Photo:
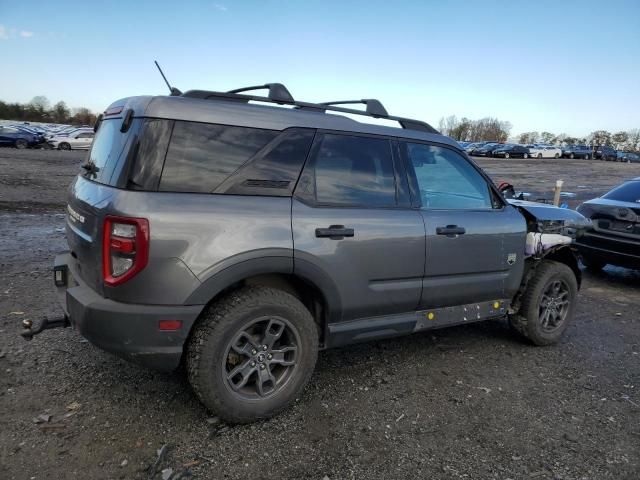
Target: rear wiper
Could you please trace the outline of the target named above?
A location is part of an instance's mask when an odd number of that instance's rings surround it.
[[[89,161],[80,167],[86,170],[86,175],[96,177],[98,172],[100,171],[100,168],[95,165],[95,163]]]

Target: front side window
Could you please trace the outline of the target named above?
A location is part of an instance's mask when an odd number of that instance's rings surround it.
[[[414,167],[422,208],[445,209],[489,209],[493,208],[489,186],[483,176],[463,157],[454,151],[447,148],[424,144],[404,143],[403,147],[410,164]]]
[[[181,121],[176,121],[167,153],[159,189],[163,191],[210,193],[230,175],[280,133],[278,131]]]
[[[384,207],[392,207],[396,205],[396,190],[391,147],[388,140],[376,138],[341,135],[325,134],[322,138],[313,163],[315,182],[315,201],[320,204],[347,206]]]
[[[624,183],[605,194],[603,198],[617,201],[635,203],[640,203],[640,181],[635,180]]]

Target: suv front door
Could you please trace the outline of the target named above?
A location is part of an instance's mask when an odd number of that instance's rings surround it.
[[[400,146],[408,174],[414,206],[418,207],[424,219],[426,231],[426,262],[420,309],[444,307],[511,298],[518,290],[524,267],[524,251],[526,235],[526,224],[522,215],[499,196],[488,180],[475,165],[452,148],[421,143],[403,142]]]
[[[425,256],[425,235],[424,224],[419,211],[411,208],[406,177],[399,160],[394,161],[397,144],[385,138],[327,133],[318,133],[294,195],[292,209],[292,221],[294,252],[294,271],[304,277],[315,279],[332,298],[326,298],[329,310],[329,323],[415,311],[420,299]]]

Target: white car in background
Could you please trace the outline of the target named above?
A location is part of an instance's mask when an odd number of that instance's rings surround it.
[[[527,145],[527,148],[529,148],[531,158],[560,158],[562,155],[562,150],[560,147],[545,145]]]
[[[91,147],[93,140],[95,134],[92,129],[79,129],[66,135],[55,136],[47,140],[48,143],[52,148],[61,150],[82,149],[88,149]]]

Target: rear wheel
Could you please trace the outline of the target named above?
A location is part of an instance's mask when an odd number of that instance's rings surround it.
[[[575,157],[574,153],[571,153],[569,156],[570,159],[574,159]]]
[[[588,154],[584,156],[585,160],[589,160],[590,158],[590,154],[589,156]]]
[[[541,159],[542,158],[542,154],[540,153],[538,153],[537,158]]]
[[[526,159],[530,156],[526,153],[524,153],[523,156],[524,159]]]
[[[517,331],[536,345],[550,345],[558,342],[573,317],[578,288],[576,278],[572,270],[565,264],[549,260],[543,260],[537,268],[523,295],[521,307],[518,313],[510,317],[511,324]]]
[[[509,153],[505,153],[505,157],[506,159],[510,158],[510,154]]]
[[[557,152],[554,156],[555,159],[558,159],[559,158],[559,154]]]
[[[22,139],[18,139],[15,143],[15,147],[18,149],[25,149],[28,147],[28,143],[26,140]]]
[[[70,144],[66,142],[63,142],[59,144],[58,148],[61,150],[70,150],[71,148]]]
[[[263,287],[246,287],[231,293],[204,312],[193,332],[188,344],[186,361],[189,380],[197,396],[207,408],[228,422],[245,423],[275,415],[292,403],[306,384],[314,368],[317,356],[318,338],[316,325],[310,313],[298,299],[284,291]]]

